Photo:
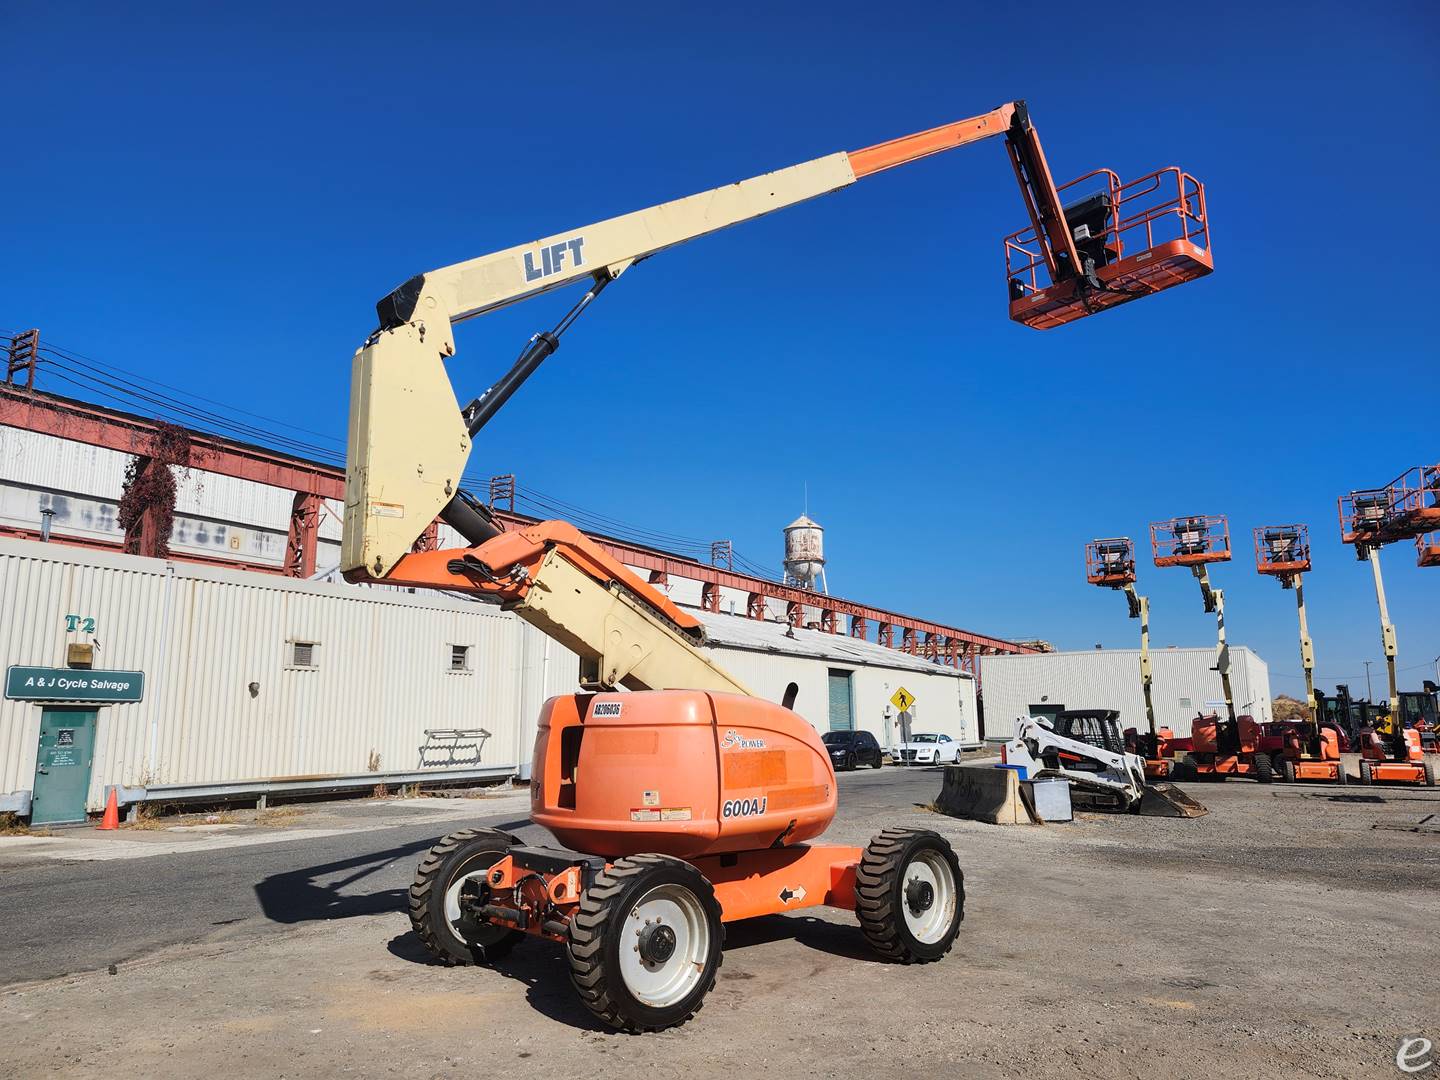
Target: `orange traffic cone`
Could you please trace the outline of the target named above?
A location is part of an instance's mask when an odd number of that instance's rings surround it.
[[[109,790],[109,795],[106,807],[101,822],[97,827],[98,830],[117,830],[119,826],[119,813],[117,791],[113,785]]]

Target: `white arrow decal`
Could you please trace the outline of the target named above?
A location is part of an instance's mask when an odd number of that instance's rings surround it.
[[[806,891],[803,886],[796,886],[783,888],[778,895],[782,904],[788,904],[792,902],[803,902],[806,896]]]

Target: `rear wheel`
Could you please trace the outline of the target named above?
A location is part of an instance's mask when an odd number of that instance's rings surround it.
[[[1373,770],[1370,762],[1362,760],[1359,767],[1359,778],[1362,785],[1370,785],[1373,781]]]
[[[1257,755],[1254,761],[1254,776],[1257,782],[1267,784],[1273,782],[1274,774],[1271,762],[1268,757]]]
[[[485,887],[486,871],[519,842],[515,837],[490,829],[466,829],[447,835],[430,849],[418,865],[407,899],[412,926],[428,951],[447,967],[490,963],[508,953],[525,934],[507,927],[476,920],[462,911],[462,899],[476,897]]]
[[[873,759],[872,767],[877,770],[883,768],[883,755],[878,751],[876,751]]]
[[[1343,760],[1336,761],[1336,780],[1337,784],[1343,786],[1348,784],[1348,780]]]
[[[1282,760],[1282,773],[1284,782],[1288,784],[1293,784],[1297,781],[1295,762],[1287,758]]]
[[[572,981],[585,1006],[604,1023],[629,1032],[657,1031],[684,1023],[701,1008],[706,993],[713,988],[722,957],[723,930],[720,910],[710,883],[690,864],[666,855],[646,854],[615,860],[581,895],[580,908],[570,923],[569,957]]]
[[[863,932],[875,950],[888,959],[908,964],[937,961],[950,951],[963,918],[964,894],[963,875],[951,846],[940,835],[926,830],[887,829],[869,842],[856,873],[856,910]]]
[[[1423,762],[1423,772],[1424,782],[1426,786],[1436,786],[1434,763],[1427,757]]]

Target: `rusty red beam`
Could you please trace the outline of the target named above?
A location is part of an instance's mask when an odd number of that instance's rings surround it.
[[[877,626],[880,644],[893,648],[893,627],[902,630],[901,651],[917,653],[919,636],[945,640],[950,656],[956,656],[952,644],[968,647],[961,651],[1019,654],[1037,651],[1018,643],[775,582],[641,546],[621,539],[597,534],[591,538],[628,565],[649,572],[652,580],[673,576],[702,582],[702,607],[718,612],[720,587],[729,588],[746,595],[819,609],[823,627],[838,634],[837,615]],[[158,422],[62,397],[0,386],[0,424],[147,457]],[[191,465],[202,470],[285,489],[304,496],[344,501],[344,473],[341,469],[213,435],[191,431]],[[319,519],[312,501],[293,515],[285,567],[270,567],[176,554],[176,558],[276,573],[313,571],[313,538],[307,534],[318,529]],[[506,510],[495,510],[496,517],[508,527],[531,525],[538,519]],[[90,544],[118,549],[121,545]],[[72,542],[57,535],[56,541]]]

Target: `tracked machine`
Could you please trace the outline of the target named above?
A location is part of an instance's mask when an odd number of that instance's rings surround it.
[[[963,875],[950,845],[933,831],[886,829],[864,848],[816,844],[837,810],[836,779],[818,733],[790,708],[758,699],[706,653],[701,623],[568,524],[550,521],[506,533],[461,483],[473,440],[608,287],[644,260],[676,245],[842,188],[873,174],[993,136],[1004,139],[1031,223],[1005,246],[1031,261],[1010,278],[1012,319],[1039,329],[1059,325],[1199,277],[1211,270],[1202,188],[1176,169],[1174,193],[1156,184],[1121,190],[1116,180],[1080,211],[1062,205],[1023,101],[855,152],[843,152],[415,276],[377,303],[379,325],[353,359],[342,567],[348,579],[454,592],[499,603],[579,655],[582,686],[544,704],[534,744],[530,816],[564,847],[532,846],[498,830],[467,829],[443,838],[420,862],[409,895],[411,922],[428,949],[446,964],[492,963],[528,936],[564,944],[574,985],[585,1005],[605,1023],[627,1031],[654,1031],[682,1023],[698,1009],[716,977],[726,922],[824,905],[855,911],[864,935],[882,957],[904,963],[937,961],[951,949],[963,916]],[[462,408],[445,370],[461,322],[573,283],[585,290],[559,324],[532,337],[508,372]],[[464,545],[435,551],[417,542],[437,519],[458,533]]]

